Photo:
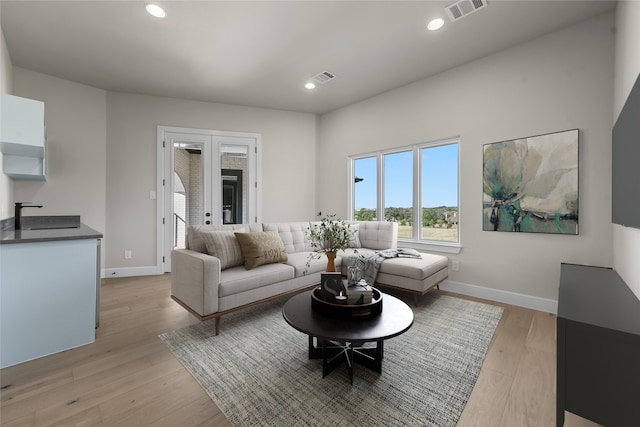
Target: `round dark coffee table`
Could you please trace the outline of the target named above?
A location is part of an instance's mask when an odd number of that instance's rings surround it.
[[[383,345],[384,340],[397,336],[407,331],[413,323],[415,317],[410,307],[399,299],[387,294],[382,294],[382,311],[380,315],[374,317],[361,319],[342,319],[329,317],[312,309],[311,290],[294,296],[286,302],[283,308],[283,316],[286,322],[298,331],[308,335],[309,347],[309,359],[323,359],[323,379],[337,367],[346,362],[351,382],[353,384],[353,366],[354,362],[367,367],[379,373],[382,371]],[[374,343],[373,347],[364,345],[368,343]]]

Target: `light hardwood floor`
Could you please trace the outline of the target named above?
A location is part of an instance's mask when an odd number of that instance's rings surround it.
[[[2,426],[37,426],[60,425],[87,426],[230,426],[229,422],[203,390],[158,338],[158,334],[198,322],[170,298],[170,275],[102,280],[101,323],[95,343],[0,370],[1,392],[0,422]],[[508,427],[531,426],[555,427],[555,315],[502,304],[496,304],[503,306],[505,310],[490,347],[475,388],[459,422],[459,426],[503,426]],[[564,426],[592,426],[596,425],[568,413]],[[225,326],[223,317],[221,334]]]

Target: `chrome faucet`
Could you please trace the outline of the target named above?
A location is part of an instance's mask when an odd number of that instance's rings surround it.
[[[41,208],[44,206],[40,205],[31,205],[30,202],[16,202],[15,205],[14,230],[19,230],[21,229],[21,225],[22,209],[25,208],[30,207]]]

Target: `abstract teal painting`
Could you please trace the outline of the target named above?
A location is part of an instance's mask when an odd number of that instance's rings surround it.
[[[493,231],[566,234],[578,235],[578,202],[579,198],[578,185],[578,151],[579,129],[565,131],[488,144],[483,145],[484,156],[483,167],[483,231]]]

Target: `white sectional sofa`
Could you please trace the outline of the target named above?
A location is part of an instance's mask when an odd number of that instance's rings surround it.
[[[192,226],[187,230],[186,249],[177,249],[172,252],[171,294],[173,299],[201,320],[216,319],[216,334],[219,333],[221,316],[234,311],[290,293],[294,293],[319,284],[321,273],[325,271],[327,261],[325,257],[311,261],[307,267],[311,246],[306,234],[312,222],[287,222],[279,223]],[[385,260],[380,266],[375,286],[386,286],[413,293],[416,297],[425,293],[448,277],[448,257],[421,253],[421,259],[411,258],[393,258]],[[344,272],[358,254],[366,255],[377,250],[397,249],[398,223],[373,222],[347,222],[355,229],[360,245],[337,253],[336,266]],[[249,259],[244,259],[234,238],[235,232],[246,233],[238,237],[248,236],[253,237],[267,236],[272,240],[281,240],[283,248],[273,262],[247,269],[244,262],[249,263]]]

